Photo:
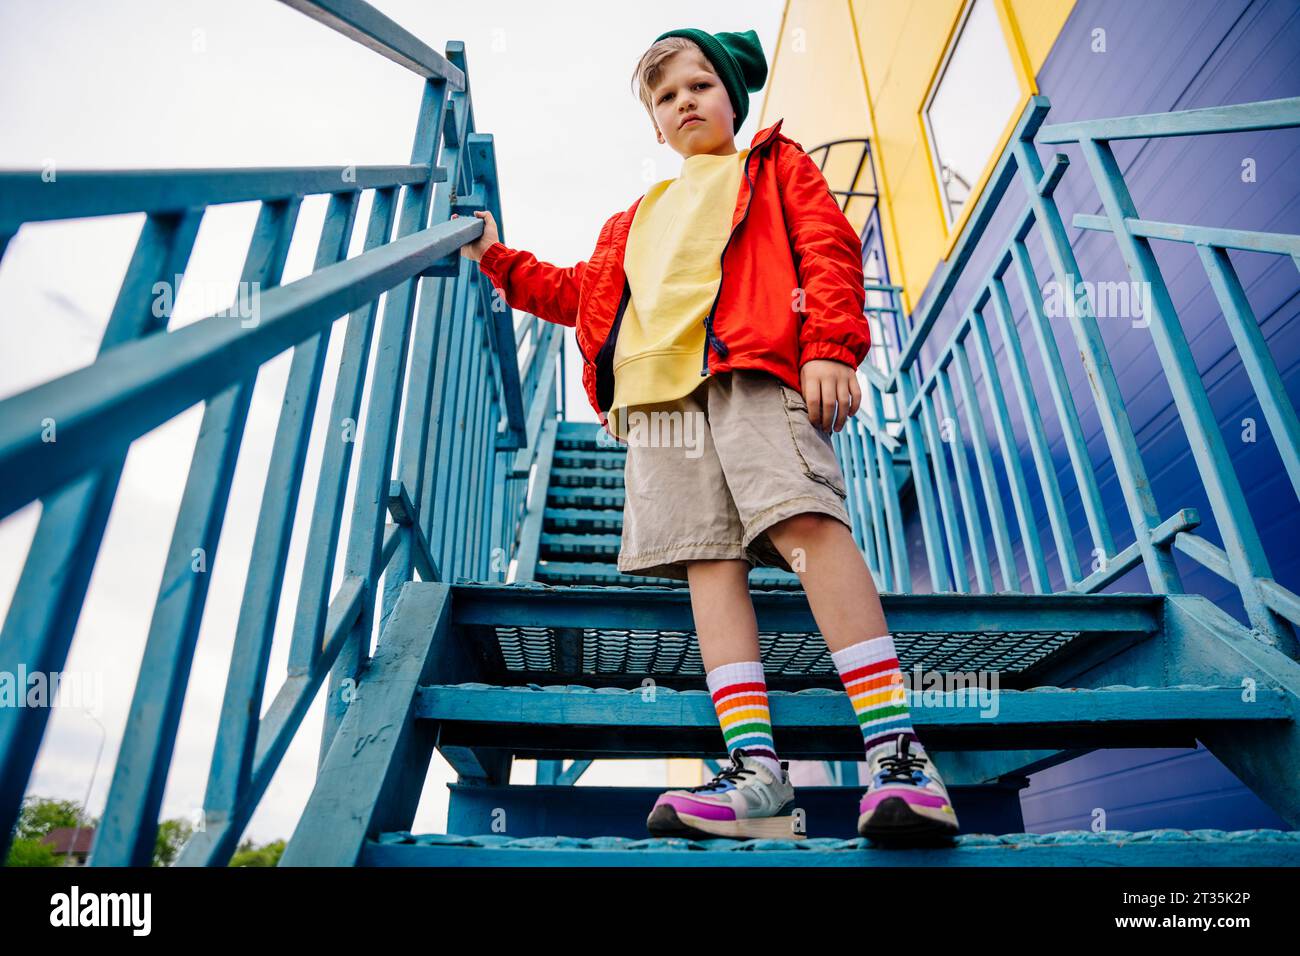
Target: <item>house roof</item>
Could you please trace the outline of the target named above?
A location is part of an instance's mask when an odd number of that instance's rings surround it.
[[[65,827],[51,829],[40,841],[51,846],[56,853],[89,853],[92,847],[95,829],[90,827],[77,828]],[[75,835],[75,848],[72,846]]]

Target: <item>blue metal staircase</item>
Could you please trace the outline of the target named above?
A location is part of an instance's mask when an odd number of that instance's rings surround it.
[[[795,847],[784,841],[740,841],[755,854],[737,853],[737,841],[646,840],[643,822],[655,790],[509,785],[511,759],[704,756],[716,753],[718,728],[692,636],[689,597],[679,588],[560,587],[408,582],[386,632],[393,639],[374,659],[375,692],[355,700],[285,856],[284,865],[537,865],[551,863],[872,865],[898,862],[898,853],[873,849],[853,833],[857,787],[800,788],[809,839]],[[966,865],[1068,865],[1275,864],[1294,862],[1300,834],[1254,832],[1020,834],[1018,795],[1024,773],[1099,747],[1175,747],[1242,739],[1294,740],[1294,694],[1276,686],[1250,702],[1217,675],[1253,667],[1210,628],[1177,623],[1202,609],[1200,597],[1061,595],[893,595],[884,600],[904,670],[999,670],[1003,681],[994,711],[963,700],[960,689],[913,711],[914,723],[945,771],[968,833],[951,852],[916,851],[922,859]],[[852,760],[861,748],[860,734],[802,594],[754,592],[773,715],[784,757]],[[448,835],[415,835],[394,822],[408,822],[435,747],[460,775],[450,805]],[[1168,677],[1158,687],[1123,684],[1140,661]],[[1229,754],[1230,767],[1263,787],[1263,770]],[[417,727],[405,742],[378,729]]]
[[[722,756],[683,582],[619,575],[623,450],[563,414],[564,335],[533,315],[517,324],[459,248],[481,234],[472,210],[490,208],[502,226],[492,137],[475,131],[464,44],[450,43],[442,56],[359,0],[292,0],[290,5],[426,78],[410,165],[351,169],[59,172],[65,188],[43,189],[39,170],[0,171],[0,252],[25,223],[134,211],[147,216],[97,361],[0,404],[0,520],[39,499],[41,520],[0,638],[0,671],[57,671],[66,659],[127,452],[134,441],[199,401],[206,412],[91,865],[148,863],[214,560],[246,562],[249,570],[204,804],[204,824],[182,852],[179,865],[226,864],[321,687],[328,689],[317,778],[280,865],[1159,866],[1300,865],[1300,832],[1195,830],[1025,832],[1018,799],[1028,774],[1102,747],[1193,747],[1199,741],[1293,828],[1300,826],[1300,675],[1295,634],[1300,597],[1274,579],[1150,246],[1155,241],[1193,243],[1235,338],[1293,486],[1300,494],[1300,425],[1225,249],[1246,249],[1300,261],[1300,237],[1141,220],[1109,147],[1112,139],[1300,128],[1300,99],[1046,126],[1047,98],[1033,98],[929,298],[909,316],[894,286],[872,286],[872,324],[893,330],[865,368],[864,410],[833,438],[847,480],[854,535],[878,583],[904,674],[913,675],[912,719],[948,783],[964,830],[952,849],[880,850],[855,836],[857,782],[797,790],[807,841],[647,840],[643,823],[659,789],[574,786],[593,759]],[[1084,153],[1107,215],[1075,217],[1075,227],[1113,234],[1133,277],[1152,287],[1159,370],[1195,451],[1222,545],[1202,533],[1196,510],[1156,499],[1088,296],[1065,322],[1049,323],[1025,237],[1036,230],[1054,276],[1081,276],[1053,195],[1070,165],[1062,153],[1044,171],[1035,145],[1075,143]],[[750,576],[777,743],[784,758],[857,762],[862,736],[795,575],[760,568]],[[170,331],[149,305],[155,283],[183,272],[206,208],[253,198],[264,203],[243,278],[260,283],[260,320],[248,324],[231,310]],[[251,555],[217,554],[222,519],[257,371],[287,348],[294,358]],[[325,441],[284,682],[269,689],[268,663],[329,333],[336,320],[347,324],[329,423],[365,426]],[[46,728],[47,711],[0,707],[0,839],[7,840]],[[1132,526],[1130,544],[1115,541],[1079,422],[1079,404],[1092,400]],[[281,268],[303,196],[330,195],[314,272],[281,286]],[[434,751],[456,770],[446,834],[410,832]],[[1174,550],[1233,583],[1246,621],[1182,586]],[[1094,547],[1092,568],[1080,567],[1057,473],[1074,475]],[[1004,276],[1020,291],[1050,392],[1034,389]],[[994,271],[954,297],[979,240],[1002,243]],[[1054,581],[1021,452],[1027,446],[1061,567]],[[363,253],[346,256],[362,192],[373,193]],[[1062,473],[1051,455],[1042,413],[1054,410],[1070,460]],[[1025,205],[1008,236],[990,234],[994,212],[1018,193]],[[1079,354],[1092,392],[1070,392],[1060,353]],[[1146,573],[1150,593],[1106,592],[1133,569]],[[538,760],[536,784],[511,784],[515,759]],[[931,593],[913,593],[913,566],[926,566]],[[341,524],[348,483],[356,493],[346,537]]]

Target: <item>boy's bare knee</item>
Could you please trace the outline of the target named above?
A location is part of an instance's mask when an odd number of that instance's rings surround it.
[[[811,536],[824,532],[828,525],[840,523],[830,515],[816,512],[805,512],[787,517],[768,527],[767,532],[774,545],[783,550],[786,543],[793,545],[807,540]]]
[[[730,588],[735,587],[747,589],[747,584],[750,567],[745,559],[692,559],[684,562],[686,567],[688,584],[695,586]]]

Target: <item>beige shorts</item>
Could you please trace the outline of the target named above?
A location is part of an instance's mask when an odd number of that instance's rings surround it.
[[[812,423],[802,394],[764,370],[737,369],[708,376],[691,394],[671,402],[632,407],[627,414],[626,493],[618,570],[624,573],[687,580],[685,561],[704,559],[747,559],[751,565],[793,570],[771,541],[766,530],[781,519],[811,511],[832,516],[852,528],[845,504],[846,485],[830,436]]]

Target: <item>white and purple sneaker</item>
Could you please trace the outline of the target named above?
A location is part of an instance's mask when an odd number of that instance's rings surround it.
[[[900,733],[895,740],[875,747],[867,754],[868,770],[868,788],[860,800],[857,830],[861,836],[883,845],[920,845],[949,844],[959,831],[959,825],[945,786],[925,752],[909,752],[910,738]]]
[[[782,779],[778,781],[762,762],[747,755],[742,747],[731,753],[732,766],[721,770],[710,783],[695,787],[667,791],[659,797],[647,821],[648,832],[657,837],[713,838],[717,837],[803,840],[807,835],[796,830],[793,812],[794,790],[786,772],[787,762],[781,761]]]

